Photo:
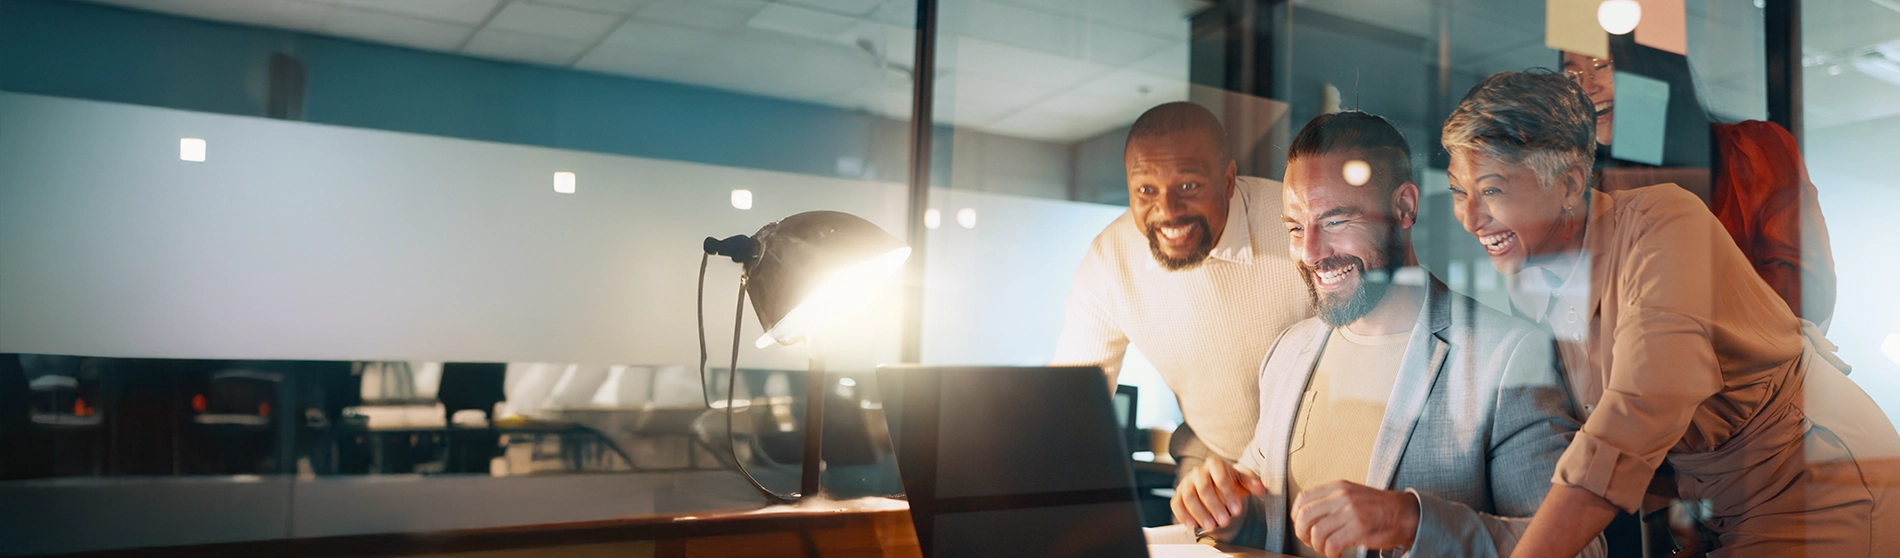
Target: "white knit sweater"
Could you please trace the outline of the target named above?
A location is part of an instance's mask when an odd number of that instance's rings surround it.
[[[1250,441],[1258,414],[1258,375],[1264,355],[1279,334],[1292,324],[1313,314],[1307,292],[1289,255],[1288,237],[1281,221],[1281,182],[1240,176],[1226,226],[1210,257],[1197,267],[1174,272],[1159,267],[1132,216],[1126,212],[1096,237],[1076,276],[1067,304],[1066,319],[1053,360],[1056,364],[1102,365],[1113,385],[1128,345],[1131,341],[1152,362],[1178,400],[1186,422],[1214,453],[1233,462]]]

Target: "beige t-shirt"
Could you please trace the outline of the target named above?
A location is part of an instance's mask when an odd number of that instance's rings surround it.
[[[1298,410],[1287,461],[1289,508],[1304,489],[1339,480],[1364,483],[1376,440],[1410,335],[1410,331],[1378,336],[1362,336],[1337,327],[1329,337]],[[1289,528],[1287,548],[1299,556],[1318,557],[1319,553],[1306,545]]]

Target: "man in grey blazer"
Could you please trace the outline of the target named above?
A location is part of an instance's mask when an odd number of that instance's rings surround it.
[[[1290,245],[1318,316],[1295,324],[1279,337],[1260,370],[1260,415],[1253,438],[1236,467],[1210,461],[1185,475],[1172,502],[1177,518],[1224,540],[1296,555],[1338,557],[1377,551],[1409,556],[1506,556],[1549,489],[1554,466],[1577,429],[1548,336],[1530,324],[1492,310],[1454,293],[1416,266],[1409,232],[1417,220],[1418,196],[1404,138],[1383,118],[1355,111],[1319,116],[1301,131],[1290,148],[1283,204]],[[1602,554],[1601,539],[1584,554]]]

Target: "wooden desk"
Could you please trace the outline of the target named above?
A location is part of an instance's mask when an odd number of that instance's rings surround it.
[[[498,558],[631,558],[766,558],[789,557],[858,558],[917,558],[921,556],[907,506],[902,501],[884,500],[856,510],[732,510],[723,512],[645,516],[614,520],[440,532],[345,536],[158,548],[76,554],[66,556],[187,557],[243,557],[268,556],[289,558],[349,556],[362,557]]]
[[[851,510],[840,506],[812,509],[727,510],[718,512],[646,516],[600,521],[434,532],[344,536],[138,549],[64,555],[73,557],[200,558],[269,556],[286,558],[371,557],[492,558],[922,558],[907,504],[898,500],[863,499]],[[1281,554],[1221,544],[1215,548],[1235,558],[1289,558]]]
[[[1245,547],[1221,544],[1215,545],[1216,549],[1234,558],[1298,558],[1294,556]]]

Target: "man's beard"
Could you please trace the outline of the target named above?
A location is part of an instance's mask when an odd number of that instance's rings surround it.
[[[1146,234],[1153,257],[1162,267],[1170,271],[1179,271],[1192,268],[1203,262],[1211,253],[1213,246],[1213,234],[1204,218],[1197,216],[1185,216],[1161,223],[1149,223]],[[1158,235],[1158,228],[1192,224],[1199,224],[1200,241],[1189,254],[1178,258],[1170,258],[1163,252]]]
[[[1381,302],[1389,289],[1396,268],[1404,264],[1404,247],[1398,234],[1388,234],[1380,269],[1371,269],[1360,257],[1340,255],[1323,260],[1316,266],[1310,266],[1298,261],[1298,270],[1308,289],[1310,300],[1319,318],[1332,327],[1341,327],[1366,316]],[[1335,293],[1323,298],[1317,290],[1314,275],[1317,270],[1341,269],[1348,266],[1357,266],[1361,279],[1357,288],[1350,293]]]

